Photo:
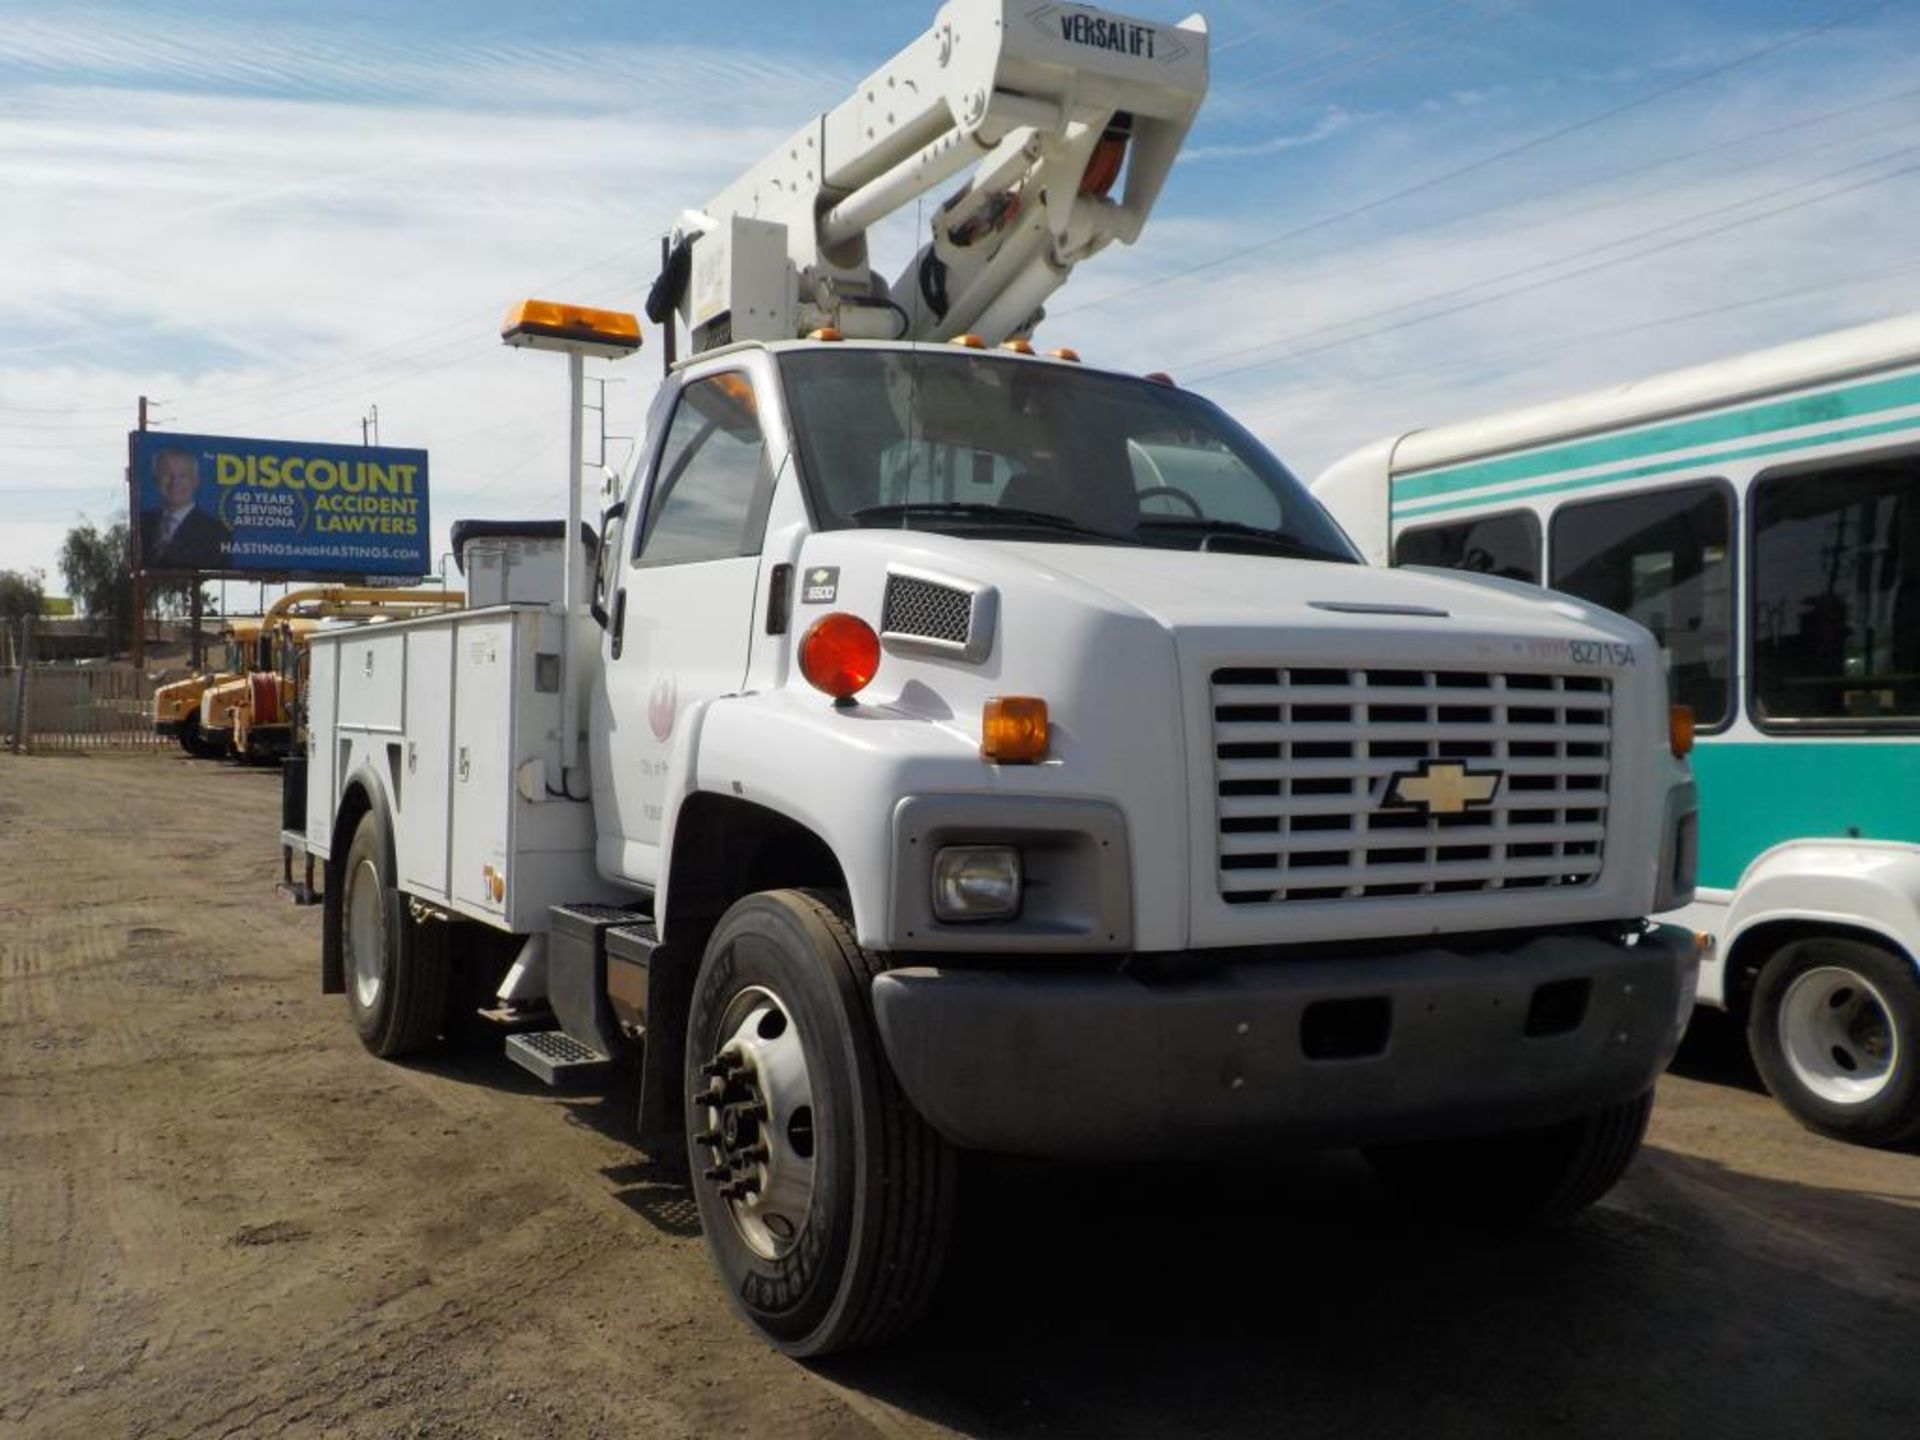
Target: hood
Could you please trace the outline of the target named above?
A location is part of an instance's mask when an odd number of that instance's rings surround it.
[[[1515,581],[1433,569],[1393,569],[1261,555],[1142,548],[975,541],[970,545],[1011,557],[1032,569],[1098,590],[1115,603],[1147,615],[1169,629],[1292,626],[1377,633],[1384,627],[1439,633],[1506,633],[1560,638],[1645,639],[1644,630],[1619,616],[1566,595]]]

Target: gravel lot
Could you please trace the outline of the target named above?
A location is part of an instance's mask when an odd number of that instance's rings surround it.
[[[1920,1433],[1920,1156],[1855,1150],[1807,1135],[1755,1088],[1730,1035],[1702,1024],[1662,1089],[1649,1150],[1617,1193],[1570,1231],[1503,1244],[1419,1226],[1385,1207],[1360,1164],[1345,1155],[1177,1172],[983,1165],[970,1172],[960,1255],[929,1326],[906,1347],[807,1369],[761,1348],[731,1317],[710,1277],[686,1188],[626,1140],[632,1094],[572,1099],[543,1090],[488,1049],[414,1065],[381,1064],[360,1050],[340,1000],[318,994],[318,915],[275,898],[277,776],[170,756],[0,758],[0,1436],[1076,1436],[1913,1436]]]

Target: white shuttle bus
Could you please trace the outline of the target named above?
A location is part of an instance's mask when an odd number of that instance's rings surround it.
[[[1493,417],[1387,438],[1346,456],[1313,485],[1374,563],[1463,569],[1545,586],[1636,619],[1656,634],[1675,703],[1692,707],[1699,740],[1693,756],[1701,803],[1697,902],[1672,916],[1712,936],[1697,999],[1739,1017],[1764,1082],[1793,1113],[1817,1131],[1869,1143],[1899,1144],[1920,1131],[1920,503],[1920,314]]]

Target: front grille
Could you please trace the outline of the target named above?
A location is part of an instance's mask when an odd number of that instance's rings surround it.
[[[971,633],[974,596],[971,592],[910,575],[895,572],[888,575],[884,597],[881,630],[883,634],[905,636],[959,646],[967,646]]]
[[[1262,667],[1217,668],[1211,676],[1219,887],[1222,900],[1236,906],[1587,885],[1600,874],[1608,808],[1612,699],[1610,680],[1587,674]],[[1490,800],[1471,804],[1424,774],[1436,765],[1444,778],[1499,776]],[[1436,813],[1406,795],[1432,797],[1438,788],[1442,805],[1470,804],[1454,813]]]

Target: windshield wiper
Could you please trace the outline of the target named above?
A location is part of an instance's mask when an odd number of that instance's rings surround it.
[[[848,518],[863,526],[915,516],[952,516],[1022,526],[1039,527],[1087,536],[1122,544],[1137,543],[1127,537],[1114,535],[1085,526],[1070,518],[1051,513],[979,502],[947,501],[917,501],[869,506],[851,512]]]
[[[1342,563],[1355,563],[1350,555],[1307,541],[1288,533],[1228,520],[1185,516],[1142,516],[1136,527],[1142,530],[1155,529],[1180,530],[1203,535],[1199,548],[1206,551],[1216,537],[1271,545],[1284,553],[1306,558],[1319,559]]]

